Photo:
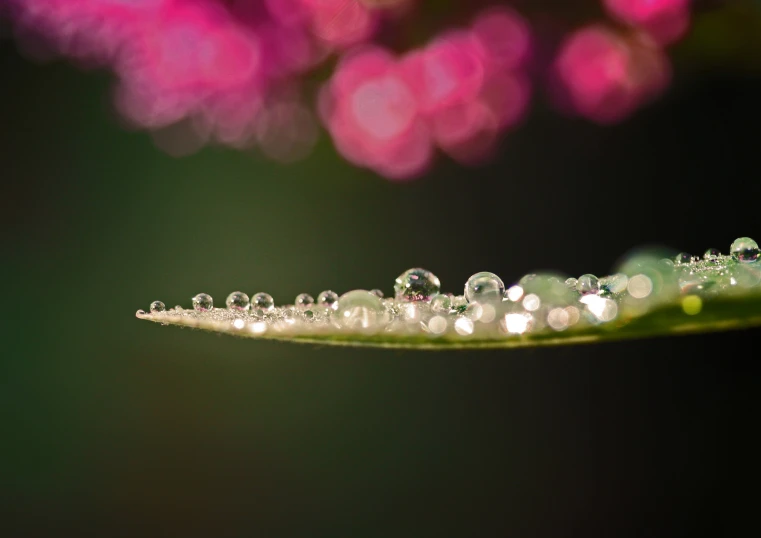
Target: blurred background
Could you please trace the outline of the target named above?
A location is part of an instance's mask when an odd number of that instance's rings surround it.
[[[434,353],[316,347],[248,341],[138,322],[133,313],[156,299],[188,307],[193,294],[207,292],[220,302],[233,290],[270,292],[278,303],[291,302],[298,293],[378,287],[390,295],[394,278],[408,267],[422,266],[438,274],[446,291],[458,292],[469,275],[481,270],[497,272],[508,284],[535,270],[606,274],[629,248],[656,243],[699,254],[709,247],[727,248],[739,236],[761,237],[758,170],[761,135],[761,3],[695,2],[688,30],[665,49],[671,81],[660,93],[615,117],[595,115],[600,109],[559,110],[542,80],[564,34],[609,17],[598,2],[511,3],[536,30],[536,60],[526,69],[535,91],[519,123],[495,133],[489,156],[476,163],[437,153],[402,181],[378,162],[353,162],[330,123],[300,160],[284,163],[261,149],[212,142],[176,156],[161,141],[185,140],[186,129],[137,127],[114,105],[117,82],[109,66],[84,69],[69,55],[36,55],[19,35],[17,11],[7,9],[0,46],[0,161],[4,307],[0,369],[0,531],[5,536],[237,536],[244,537],[603,536],[627,537],[746,536],[761,532],[761,442],[757,433],[761,402],[758,330],[558,349]],[[451,25],[466,24],[486,2],[421,2],[377,39],[395,50],[418,46]],[[330,58],[303,77],[326,80],[335,70]]]

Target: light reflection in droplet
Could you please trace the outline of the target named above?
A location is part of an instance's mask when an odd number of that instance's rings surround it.
[[[522,287],[518,285],[514,285],[507,290],[507,296],[510,301],[515,302],[519,302],[522,297],[524,292]]]
[[[471,335],[474,330],[474,325],[472,320],[466,317],[460,317],[455,321],[454,328],[457,333],[463,336]]]
[[[529,328],[529,323],[533,318],[527,314],[512,313],[505,315],[503,322],[503,328],[510,334],[524,334]]]
[[[569,326],[570,322],[570,316],[566,309],[560,308],[554,308],[548,313],[547,322],[554,330],[559,331],[565,330]]]
[[[427,326],[430,332],[434,334],[442,334],[446,331],[448,323],[446,318],[442,316],[437,315],[430,319]]]
[[[536,311],[541,305],[541,300],[538,295],[534,294],[528,294],[523,300],[522,304],[525,309],[530,312]]]
[[[648,297],[651,293],[653,289],[653,284],[651,279],[647,276],[643,274],[639,274],[632,277],[629,281],[627,288],[630,295],[637,299],[642,299]]]

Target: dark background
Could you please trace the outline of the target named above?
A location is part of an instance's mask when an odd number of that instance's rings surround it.
[[[665,96],[618,126],[602,127],[560,116],[538,98],[523,128],[505,138],[495,162],[473,170],[442,159],[422,180],[398,185],[343,163],[324,138],[310,159],[286,167],[253,154],[214,148],[178,160],[156,150],[147,134],[125,129],[110,107],[111,78],[104,72],[81,72],[64,62],[33,63],[6,40],[0,42],[0,206],[2,253],[2,359],[0,365],[0,536],[80,536],[391,537],[624,537],[751,536],[761,532],[761,366],[758,330],[558,349],[434,353],[324,348],[247,341],[138,322],[133,313],[156,299],[189,306],[192,294],[208,291],[220,303],[231,290],[268,291],[282,304],[300,292],[380,287],[388,294],[395,276],[412,265],[429,268],[454,292],[475,271],[490,269],[510,282],[537,268],[605,274],[629,247],[656,242],[698,254],[711,245],[725,250],[741,234],[760,239],[761,70],[727,47],[702,48],[697,41],[675,52],[676,81]]]

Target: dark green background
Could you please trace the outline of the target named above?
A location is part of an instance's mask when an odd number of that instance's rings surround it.
[[[324,138],[312,158],[287,167],[251,154],[215,148],[178,160],[156,151],[147,134],[125,130],[110,108],[110,78],[102,72],[81,72],[61,61],[42,65],[25,60],[7,40],[0,50],[0,151],[3,308],[0,371],[0,534],[4,536],[102,536],[379,537],[602,536],[615,537],[748,536],[761,531],[761,443],[757,435],[761,405],[758,331],[547,350],[424,353],[306,347],[240,340],[139,322],[133,313],[156,299],[188,306],[191,295],[207,291],[220,303],[231,290],[269,291],[278,302],[289,302],[298,292],[380,287],[389,294],[394,277],[410,266],[425,266],[438,274],[447,290],[457,291],[472,272],[489,269],[511,282],[534,269],[605,273],[630,246],[658,242],[696,253],[746,234],[761,240],[759,162],[761,147],[761,71],[719,47],[690,47],[677,54],[676,82],[665,97],[621,125],[604,128],[558,116],[538,99],[524,127],[505,139],[495,162],[470,170],[442,159],[425,178],[410,184],[393,184],[343,163]]]

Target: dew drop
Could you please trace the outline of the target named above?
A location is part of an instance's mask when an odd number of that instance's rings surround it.
[[[438,315],[433,317],[428,321],[427,326],[428,330],[432,333],[438,335],[442,334],[446,331],[448,324],[447,319],[442,316]]]
[[[295,307],[302,310],[307,310],[314,305],[314,298],[310,295],[306,293],[303,293],[298,295],[295,299],[294,304]]]
[[[430,306],[431,310],[435,313],[447,313],[450,311],[452,304],[451,298],[447,295],[438,293],[431,298]]]
[[[248,295],[240,291],[236,291],[231,293],[226,299],[226,305],[228,309],[243,311],[249,310],[250,302]]]
[[[200,293],[193,297],[192,300],[193,308],[197,311],[203,312],[204,311],[210,311],[213,307],[213,300],[211,296],[205,293]]]
[[[338,308],[338,304],[339,298],[338,294],[330,290],[327,290],[322,292],[318,295],[317,300],[318,305],[326,309],[335,310]]]
[[[337,303],[338,305],[336,312],[339,323],[345,328],[356,330],[362,330],[366,331],[380,328],[384,310],[381,300],[371,292],[364,290],[353,290],[341,296]]]
[[[572,277],[565,280],[565,284],[569,289],[576,290],[578,279]]]
[[[583,295],[590,294],[595,294],[599,292],[599,282],[598,278],[594,275],[590,274],[587,274],[580,276],[577,282],[576,288],[579,293]]]
[[[371,293],[377,297],[379,298],[383,298],[384,296],[384,294],[382,290],[378,289],[373,289],[369,291]]]
[[[474,321],[480,320],[483,314],[483,308],[481,304],[477,302],[471,302],[465,309],[463,315]]]
[[[184,311],[184,308],[180,305],[175,305],[174,309],[176,312],[180,312]]]
[[[733,257],[742,263],[749,263],[756,262],[759,258],[760,251],[757,243],[753,239],[746,237],[735,239],[730,248],[730,252]]]
[[[264,292],[259,292],[254,295],[251,299],[251,308],[256,311],[266,313],[270,312],[274,310],[274,300],[271,295]]]
[[[396,278],[394,287],[396,299],[400,301],[429,301],[431,297],[440,292],[440,280],[431,272],[421,268],[414,268],[406,271]]]
[[[692,258],[692,257],[689,253],[681,252],[675,256],[674,261],[676,263],[686,264],[691,262]]]
[[[166,311],[166,307],[164,303],[160,301],[155,301],[150,304],[150,312],[153,313],[157,313],[164,312]]]
[[[474,330],[474,326],[473,322],[470,318],[466,317],[459,317],[454,324],[455,331],[462,336],[468,336],[472,334]]]
[[[709,248],[711,249],[706,250],[703,256],[705,260],[713,260],[717,259],[721,256],[721,252],[719,249],[713,248]]]
[[[466,283],[464,294],[466,298],[469,302],[489,303],[498,303],[502,301],[505,291],[505,286],[502,280],[496,274],[489,272],[480,272],[471,276]]]
[[[599,283],[601,290],[609,294],[618,294],[626,291],[628,283],[628,277],[624,274],[619,273],[600,279]]]
[[[140,309],[138,311],[137,309],[136,315],[139,316],[145,315],[146,312],[144,310]]]

